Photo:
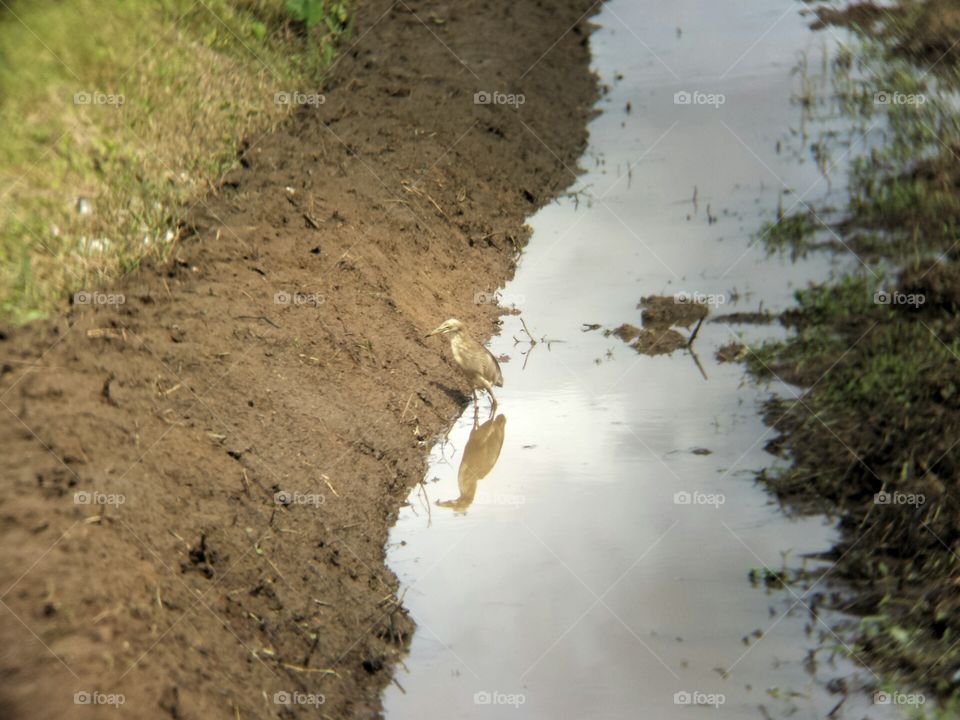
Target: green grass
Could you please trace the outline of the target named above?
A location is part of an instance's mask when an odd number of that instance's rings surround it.
[[[791,461],[762,475],[773,491],[800,509],[821,509],[839,517],[843,535],[833,573],[855,593],[854,609],[867,617],[846,636],[857,657],[885,676],[891,690],[920,685],[937,693],[943,705],[938,708],[930,695],[917,717],[954,717],[960,701],[960,618],[956,578],[960,575],[960,498],[957,479],[960,463],[960,326],[960,114],[945,92],[960,90],[960,54],[953,45],[960,22],[960,9],[946,0],[903,0],[883,16],[882,27],[863,35],[857,52],[841,51],[830,66],[831,82],[806,79],[801,85],[801,111],[815,132],[818,112],[826,120],[824,134],[809,141],[837,157],[879,120],[883,140],[874,133],[866,151],[853,150],[848,158],[849,200],[834,228],[843,240],[841,253],[852,247],[862,259],[846,274],[796,293],[797,306],[782,317],[792,331],[786,340],[753,346],[746,362],[756,377],[776,376],[807,388],[800,401],[771,399],[766,417],[782,434],[770,447]],[[769,250],[804,254],[817,246],[810,214],[786,216],[760,233]],[[880,491],[924,496],[919,506],[878,505],[873,498]],[[923,296],[920,306],[878,303],[874,294],[881,289]],[[876,92],[926,95],[923,105],[876,103]],[[836,110],[850,123],[849,135],[836,136]]]
[[[350,31],[345,3],[310,0],[311,17],[300,17],[282,0],[163,0],[136,2],[129,0],[19,0],[0,10],[0,177],[0,319],[20,323],[48,314],[69,293],[82,288],[105,287],[148,255],[164,257],[175,244],[184,210],[204,196],[235,161],[243,138],[254,140],[289,113],[291,106],[275,103],[276,92],[316,92],[324,69],[331,62],[338,37]],[[105,104],[76,104],[77,93],[99,93],[107,95]],[[80,197],[93,209],[88,215],[76,211]]]
[[[778,217],[777,221],[766,223],[761,229],[758,236],[770,251],[790,251],[794,256],[803,255],[816,246],[815,237],[819,225],[810,214],[804,212]]]

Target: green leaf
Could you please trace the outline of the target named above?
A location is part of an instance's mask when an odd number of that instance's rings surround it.
[[[902,645],[907,645],[910,641],[910,634],[904,629],[898,626],[889,627],[889,633],[896,641]]]
[[[286,9],[293,19],[306,25],[309,30],[323,22],[326,13],[325,0],[286,0]]]

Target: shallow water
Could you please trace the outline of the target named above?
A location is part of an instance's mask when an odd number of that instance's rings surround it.
[[[501,303],[516,306],[539,343],[531,349],[518,318],[509,316],[490,350],[508,356],[495,419],[481,400],[476,432],[472,407],[433,451],[425,487],[416,489],[392,533],[388,562],[402,580],[405,604],[418,624],[410,654],[384,698],[387,718],[567,718],[685,717],[709,711],[684,701],[712,704],[711,717],[824,717],[845,697],[826,690],[828,681],[844,676],[852,687],[875,678],[831,651],[840,641],[806,609],[812,598],[799,590],[769,592],[748,582],[750,568],[800,566],[800,555],[829,549],[834,532],[826,518],[789,519],[753,481],[755,471],[774,462],[762,448],[771,435],[758,416],[759,403],[773,390],[795,398],[797,390],[778,383],[761,389],[745,383],[742,366],[717,363],[714,350],[736,338],[778,337],[779,327],[705,323],[690,352],[648,358],[599,331],[581,332],[582,323],[641,324],[636,302],[647,294],[701,293],[713,301],[712,314],[789,306],[794,288],[831,273],[830,259],[819,255],[795,264],[754,247],[756,229],[773,218],[784,184],[796,191],[783,197],[785,211],[799,198],[823,199],[829,186],[790,129],[799,127],[799,110],[791,101],[799,51],[819,57],[824,39],[808,31],[798,3],[770,0],[723,3],[632,1],[605,3],[592,42],[595,70],[611,88],[590,128],[591,142],[576,186],[585,192],[556,201],[532,218],[533,238]],[[834,717],[899,717],[897,709],[854,691]],[[674,92],[723,93],[723,105],[674,104]]]

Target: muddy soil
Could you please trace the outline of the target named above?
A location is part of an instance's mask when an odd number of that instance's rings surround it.
[[[483,301],[509,276],[526,237],[524,218],[572,182],[596,91],[588,69],[589,1],[516,4],[508,0],[437,3],[372,1],[359,3],[356,32],[323,89],[327,102],[300,112],[278,133],[249,140],[237,169],[193,209],[186,236],[169,267],[143,268],[105,291],[125,296],[123,305],[74,305],[52,320],[0,333],[0,440],[3,456],[0,502],[4,559],[0,567],[0,716],[7,718],[127,717],[150,718],[372,717],[413,627],[396,598],[396,579],[384,566],[384,541],[402,500],[424,472],[425,447],[459,414],[468,390],[440,344],[422,337],[446,317],[459,316],[479,338],[496,331],[497,308]],[[474,104],[479,91],[524,94],[523,105]],[[75,704],[75,692],[123,695],[123,706]],[[275,693],[301,693],[297,702],[323,704],[276,704]]]
[[[863,88],[872,105],[884,105],[874,94],[918,92],[932,105],[931,115],[888,113],[881,139],[851,165],[849,196],[837,226],[841,244],[865,254],[868,273],[850,270],[826,283],[797,291],[797,305],[779,318],[790,331],[785,341],[752,348],[742,357],[757,377],[774,377],[805,389],[802,396],[773,398],[765,407],[765,419],[776,435],[765,448],[789,462],[760,474],[786,508],[799,512],[823,512],[837,518],[841,537],[832,551],[829,575],[842,582],[823,604],[861,617],[838,628],[846,649],[893,687],[928,692],[923,717],[956,717],[960,679],[957,571],[960,511],[956,489],[960,411],[954,392],[960,384],[956,347],[960,286],[956,239],[960,205],[955,132],[924,136],[929,127],[956,127],[957,43],[960,9],[953,0],[924,0],[883,4],[857,3],[815,7],[821,22],[855,29],[854,44],[863,42]],[[842,111],[859,119],[858,111]],[[908,193],[913,200],[898,204]]]
[[[605,332],[616,336],[635,349],[639,353],[652,356],[672,353],[682,348],[689,347],[699,330],[700,325],[709,314],[709,310],[705,304],[696,302],[682,296],[650,296],[641,299],[637,306],[641,311],[642,328],[627,323]],[[687,337],[677,331],[676,326],[691,331]]]

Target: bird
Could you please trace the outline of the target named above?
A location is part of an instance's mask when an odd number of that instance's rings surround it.
[[[462,459],[458,471],[458,486],[460,494],[456,500],[436,501],[437,506],[452,508],[456,512],[465,513],[475,499],[478,482],[489,474],[497,462],[504,442],[506,417],[502,413],[480,425],[475,422],[463,451]]]
[[[475,406],[477,402],[477,389],[485,389],[489,394],[492,402],[491,411],[496,410],[497,402],[492,390],[492,386],[503,387],[503,378],[499,365],[493,354],[468,334],[463,323],[451,317],[425,337],[440,335],[449,335],[452,354],[454,361],[470,382]]]

